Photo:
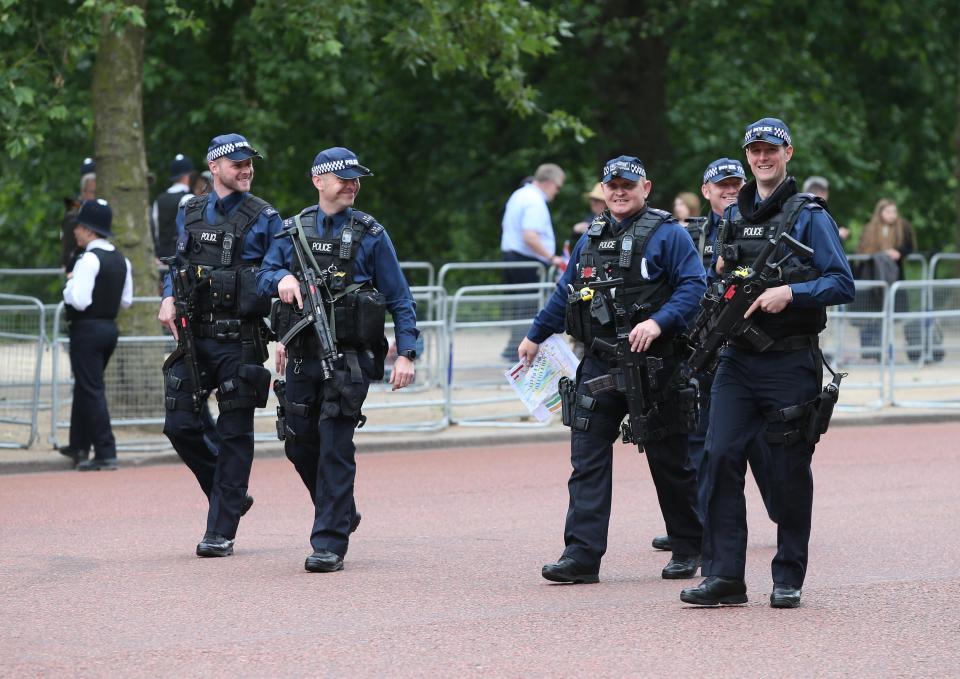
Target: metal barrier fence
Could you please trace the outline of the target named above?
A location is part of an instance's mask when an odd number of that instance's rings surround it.
[[[532,313],[515,313],[519,309],[540,309],[555,288],[553,281],[534,284],[463,286],[450,299],[442,286],[413,286],[424,342],[418,353],[416,384],[404,390],[392,393],[388,384],[373,384],[365,409],[374,415],[360,434],[390,431],[436,431],[454,423],[464,426],[537,427],[504,380],[503,372],[516,361],[514,330],[521,337],[532,321]],[[851,304],[832,308],[820,343],[832,362],[849,373],[840,410],[868,410],[891,404],[905,408],[960,407],[954,388],[960,384],[960,279],[901,281],[890,287],[879,281],[856,281],[857,298]],[[59,445],[69,421],[71,379],[62,303],[49,311],[37,298],[3,294],[0,298],[0,420],[4,427],[0,447],[30,447],[49,411],[49,444]],[[118,434],[118,447],[125,450],[169,449],[161,430],[163,419],[163,382],[159,366],[175,345],[170,335],[121,337],[105,377],[114,425],[124,431]],[[273,440],[275,403],[272,394],[270,404],[257,414],[257,441]],[[505,262],[474,263],[467,269],[502,269]],[[134,305],[150,305],[153,314],[159,299],[136,298]],[[932,260],[929,272],[934,275],[940,262],[960,256]],[[44,347],[51,347],[51,364],[43,365]],[[925,388],[922,398],[907,398],[905,393]]]
[[[45,341],[43,304],[38,299],[28,296],[0,294],[0,363],[3,367],[0,371],[0,423],[4,423],[4,435],[0,440],[0,448],[29,448],[38,436],[38,413],[41,403],[40,396],[42,361]]]
[[[504,379],[504,371],[517,362],[516,348],[532,321],[532,316],[504,318],[502,306],[520,299],[537,309],[543,306],[547,297],[556,287],[551,281],[541,284],[468,286],[458,289],[452,300],[448,329],[450,339],[447,410],[449,421],[463,426],[540,427],[546,424],[534,421]],[[515,335],[515,330],[520,330],[520,340]],[[460,395],[469,390],[470,396]],[[510,408],[501,408],[508,403]]]
[[[829,308],[827,328],[820,335],[820,345],[825,357],[835,370],[849,371],[849,377],[843,381],[843,398],[837,406],[837,410],[858,411],[881,408],[885,403],[884,378],[888,353],[884,349],[887,345],[886,302],[889,287],[886,282],[855,280],[856,294],[853,303]]]
[[[936,280],[938,273],[939,266],[947,262],[955,263],[960,262],[960,253],[938,253],[931,258],[930,263],[930,278]],[[955,264],[954,269],[955,274],[958,267]],[[958,274],[952,277],[960,276],[960,274]]]
[[[930,408],[960,408],[960,393],[956,388],[960,383],[960,278],[937,281],[899,281],[891,287],[887,302],[887,322],[891,355],[888,367],[888,402],[895,406]],[[907,399],[900,396],[905,390],[925,389],[924,399]],[[926,292],[924,307],[918,308],[914,302],[922,291]],[[903,342],[897,341],[902,334]]]

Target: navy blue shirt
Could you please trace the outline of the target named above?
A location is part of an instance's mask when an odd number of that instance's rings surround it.
[[[812,281],[789,284],[794,299],[789,303],[798,307],[823,307],[853,302],[855,292],[853,276],[840,239],[837,225],[829,213],[815,203],[808,203],[801,211],[795,224],[789,232],[799,242],[813,249],[812,266],[822,273]],[[738,218],[738,207],[734,204],[725,210],[724,217],[729,221]],[[712,266],[715,270],[718,253],[715,249]],[[756,204],[760,202],[758,194]]]
[[[264,258],[275,235],[282,230],[282,221],[278,212],[270,206],[259,213],[256,223],[246,232],[241,253],[241,260],[251,262],[259,262]],[[203,221],[209,225],[214,226],[225,223],[249,192],[234,192],[221,199],[212,192],[205,197],[207,201],[204,208]],[[185,228],[185,202],[179,206],[176,218],[176,224],[178,235],[178,244],[186,237]],[[163,297],[173,296],[173,287],[169,272],[164,278]]]
[[[397,351],[415,350],[419,332],[416,326],[415,304],[407,282],[400,268],[395,249],[386,231],[375,234],[368,232],[355,245],[353,279],[355,283],[371,282],[386,298],[386,304],[394,319]],[[275,296],[281,279],[291,274],[294,261],[293,243],[289,238],[274,238],[257,275],[258,291],[261,296]],[[353,209],[348,207],[343,211],[332,216],[332,232],[323,232],[325,214],[318,206],[317,217],[317,228],[324,239],[338,239],[345,225],[349,224]]]
[[[653,281],[665,276],[673,289],[670,299],[650,317],[657,322],[664,334],[680,332],[695,318],[706,287],[702,260],[689,234],[681,225],[671,218],[660,226],[647,242],[641,265],[641,271],[646,279]],[[578,241],[571,255],[569,264],[558,282],[556,289],[544,308],[537,315],[526,337],[539,344],[553,334],[563,332],[569,284],[574,283],[581,252],[590,238],[585,234]],[[619,224],[614,231],[620,232]]]

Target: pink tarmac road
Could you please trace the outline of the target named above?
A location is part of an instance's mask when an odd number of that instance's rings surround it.
[[[167,677],[200,676],[484,676],[886,677],[960,676],[960,425],[945,424],[835,429],[828,434],[814,457],[816,492],[809,572],[800,610],[774,610],[767,606],[776,529],[765,517],[754,484],[748,479],[750,526],[747,580],[750,603],[742,607],[703,610],[681,604],[678,591],[691,581],[663,581],[658,575],[668,556],[649,547],[663,528],[645,461],[632,448],[617,447],[610,545],[597,585],[553,586],[540,578],[541,564],[560,556],[569,466],[566,445],[545,444],[360,455],[357,496],[363,518],[341,573],[312,575],[303,570],[313,509],[291,465],[281,458],[255,461],[251,489],[257,502],[241,525],[234,557],[200,560],[192,552],[203,532],[205,501],[185,466],[147,467],[95,473],[44,473],[0,476],[0,676]]]

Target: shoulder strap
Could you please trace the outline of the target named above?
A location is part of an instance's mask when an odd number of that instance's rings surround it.
[[[642,257],[649,240],[656,231],[663,223],[672,218],[672,215],[668,212],[654,208],[647,208],[643,215],[635,221],[631,228],[635,239],[634,250],[640,252]]]
[[[297,214],[294,218],[296,229],[296,238],[309,264],[318,275],[320,272],[320,268],[313,255],[305,234],[303,225],[301,219],[301,215]]]
[[[829,213],[826,203],[822,198],[809,193],[797,193],[790,197],[784,204],[782,213],[783,219],[774,237],[779,237],[780,234],[789,232],[793,228],[797,221],[802,210],[809,205],[814,204],[820,207]]]
[[[272,211],[267,215],[277,213],[267,202],[260,198],[249,193],[246,197],[234,211],[227,223],[231,226],[237,235],[237,240],[242,242],[246,234],[256,221],[261,212]]]

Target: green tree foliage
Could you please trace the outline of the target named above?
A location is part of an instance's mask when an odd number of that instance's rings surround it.
[[[956,132],[960,19],[949,2],[862,0],[850,3],[705,0],[632,2],[628,0],[476,0],[356,0],[336,4],[314,0],[147,0],[143,13],[115,11],[117,24],[142,22],[146,32],[142,87],[147,163],[158,179],[149,189],[150,198],[165,188],[169,160],[180,151],[201,165],[209,137],[227,131],[243,132],[266,156],[258,165],[254,189],[288,215],[316,199],[306,173],[316,152],[329,145],[349,145],[377,174],[363,185],[358,205],[386,223],[403,259],[492,259],[498,257],[499,221],[506,196],[541,162],[559,162],[568,172],[568,186],[552,208],[560,241],[586,210],[583,198],[604,159],[626,151],[642,156],[654,181],[653,204],[668,208],[676,190],[697,190],[704,165],[719,155],[739,157],[743,124],[764,115],[780,115],[791,125],[797,151],[790,169],[799,177],[820,173],[832,179],[831,204],[840,221],[854,227],[866,220],[879,196],[892,195],[917,227],[923,249],[941,250],[954,239],[957,151],[950,145]],[[98,17],[124,6],[111,0],[0,0],[0,90],[0,145],[0,260],[6,266],[54,266],[63,196],[76,195],[80,160],[93,152],[91,74],[97,49]]]

